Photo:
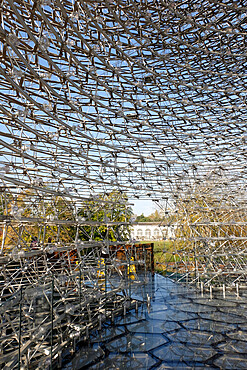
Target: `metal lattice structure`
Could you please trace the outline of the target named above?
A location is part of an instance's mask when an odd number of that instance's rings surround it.
[[[106,310],[108,301],[95,273],[102,257],[106,256],[114,271],[111,291],[118,311],[118,304],[128,306],[131,299],[122,293],[126,278],[134,268],[130,261],[134,246],[127,248],[130,217],[128,199],[153,199],[168,213],[164,223],[175,226],[174,266],[184,279],[208,286],[242,284],[246,281],[246,75],[246,33],[247,4],[243,1],[152,1],[144,0],[66,1],[52,0],[24,1],[2,0],[0,34],[0,109],[1,127],[0,140],[1,162],[0,174],[1,190],[1,292],[3,301],[1,331],[9,322],[2,348],[2,356],[8,364],[11,351],[16,351],[12,366],[21,361],[46,361],[48,356],[60,358],[56,349],[45,357],[36,352],[53,346],[53,333],[62,340],[62,332],[53,328],[55,314],[50,308],[59,310],[66,300],[75,299],[72,316],[77,317],[79,311],[89,318],[95,317],[94,307],[98,305]],[[24,329],[30,326],[31,308],[38,304],[28,298],[28,289],[47,306],[47,324],[40,338],[48,336],[44,347],[33,340],[17,338],[17,312],[25,312]],[[120,260],[111,251],[111,246],[124,246],[124,257]],[[63,284],[71,289],[66,297],[62,289]],[[88,326],[78,330],[87,336]],[[82,306],[81,291],[87,291]],[[98,297],[89,308],[92,296]],[[120,268],[123,264],[127,272],[123,274]],[[54,271],[61,273],[62,283]],[[69,319],[73,328],[77,320]],[[6,302],[11,296],[11,303],[9,309]],[[85,272],[86,283],[81,282]]]
[[[185,194],[177,199],[176,209],[171,216],[166,218],[169,221],[168,226],[173,225],[175,232],[173,238],[173,253],[167,260],[166,269],[171,273],[176,275],[179,280],[196,284],[209,290],[216,289],[234,288],[238,291],[240,286],[246,288],[246,247],[247,239],[246,206],[245,192],[239,193],[237,200],[234,194],[228,192],[221,178],[215,175],[206,180],[204,186],[195,187],[193,192]]]

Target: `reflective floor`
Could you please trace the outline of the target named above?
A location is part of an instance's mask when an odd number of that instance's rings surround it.
[[[96,331],[90,335],[90,344],[79,349],[71,362],[64,366],[64,369],[150,369],[154,368],[161,369],[173,368],[178,369],[216,368],[221,369],[247,369],[247,294],[242,292],[238,298],[234,292],[227,292],[225,300],[220,294],[211,298],[206,294],[201,295],[191,288],[187,288],[159,275],[150,276],[147,285],[140,285],[132,291],[132,298],[148,294],[151,298],[149,307],[145,304],[140,305],[137,313],[133,310],[124,317],[114,319],[114,322],[109,322],[103,326],[100,332]]]

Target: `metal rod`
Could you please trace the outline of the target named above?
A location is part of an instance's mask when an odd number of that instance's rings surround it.
[[[79,265],[79,297],[80,311],[80,315],[81,313],[81,297],[82,296],[81,292],[82,294],[81,289],[81,265]]]
[[[19,339],[18,352],[18,370],[20,370],[21,360],[21,338],[22,332],[21,334],[22,324],[22,287],[21,285],[20,292],[20,296],[19,313],[19,336],[18,341]]]
[[[52,370],[52,359],[53,355],[52,357],[53,341],[53,307],[54,291],[54,275],[52,275],[51,293],[51,345],[50,360],[51,364],[50,362],[50,369]]]

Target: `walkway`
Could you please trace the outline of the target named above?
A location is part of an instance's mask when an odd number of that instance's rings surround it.
[[[77,369],[81,368],[100,369],[149,369],[153,368],[164,369],[173,368],[177,369],[184,368],[191,369],[204,368],[247,369],[247,305],[246,294],[242,294],[238,299],[234,294],[229,295],[224,299],[218,296],[211,299],[206,295],[202,296],[191,289],[178,285],[169,279],[156,274],[146,285],[146,293],[152,296],[149,308],[143,305],[136,314],[134,310],[123,318],[115,319],[115,323],[109,323],[100,332],[94,332],[90,339],[90,347],[82,347],[77,353],[73,361],[66,365],[65,369]]]

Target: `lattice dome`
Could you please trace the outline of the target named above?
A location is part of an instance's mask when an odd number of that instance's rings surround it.
[[[173,228],[173,251],[166,260],[166,271],[183,282],[196,283],[203,290],[222,289],[225,296],[226,287],[236,288],[238,297],[241,284],[246,286],[246,254],[247,240],[246,197],[247,153],[246,66],[247,1],[183,0],[109,0],[101,1],[17,0],[1,0],[0,49],[0,187],[1,193],[0,216],[0,283],[2,339],[0,354],[6,366],[12,367],[30,363],[52,367],[53,354],[57,356],[76,335],[88,337],[88,331],[116,313],[138,305],[131,297],[130,274],[139,285],[137,270],[145,271],[154,267],[152,247],[136,244],[130,239],[131,205],[135,200],[153,200],[162,210],[164,217],[162,225]],[[32,328],[33,338],[29,341],[23,332],[28,333]],[[61,331],[60,320],[70,323]],[[41,303],[45,312],[38,311]]]
[[[245,86],[246,44],[246,8],[244,2],[186,1],[86,1],[44,1],[2,1],[1,40],[1,145],[2,161],[1,176],[4,186],[24,187],[51,194],[69,193],[70,197],[87,198],[93,193],[109,192],[113,189],[122,189],[130,198],[135,197],[157,199],[169,197],[175,193],[191,191],[196,183],[203,183],[213,174],[218,174],[226,186],[226,192],[238,193],[246,188],[246,92]]]

